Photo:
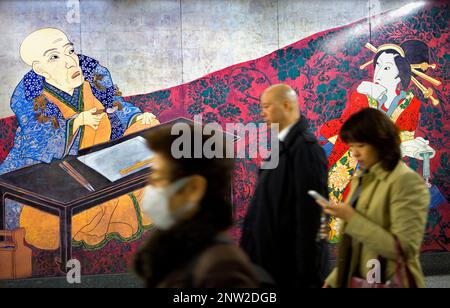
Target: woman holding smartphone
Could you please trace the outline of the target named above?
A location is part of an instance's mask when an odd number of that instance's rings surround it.
[[[325,287],[341,288],[352,287],[383,287],[389,282],[402,287],[424,287],[424,279],[419,260],[420,249],[426,224],[427,212],[430,199],[428,190],[424,180],[401,160],[400,139],[398,128],[385,114],[375,109],[367,108],[351,116],[344,124],[339,135],[349,147],[352,155],[359,163],[360,169],[352,180],[350,192],[345,203],[339,204],[316,199],[325,212],[342,220],[341,235],[338,246],[338,256],[335,268],[326,280]],[[401,260],[404,260],[404,271],[399,272]]]

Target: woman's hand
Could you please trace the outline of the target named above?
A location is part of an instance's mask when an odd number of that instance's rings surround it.
[[[334,201],[326,202],[322,200],[316,200],[316,201],[323,209],[325,213],[336,217],[341,219],[346,222],[350,220],[353,215],[355,211],[351,206],[345,203],[342,203],[338,204]]]

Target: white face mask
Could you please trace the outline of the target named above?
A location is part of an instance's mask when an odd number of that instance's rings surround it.
[[[149,184],[145,189],[142,201],[142,206],[144,213],[150,217],[154,226],[162,230],[170,229],[182,215],[192,209],[196,205],[191,203],[186,203],[184,206],[173,213],[170,210],[170,198],[175,194],[188,182],[189,178],[184,177],[178,180],[166,187],[155,187]]]

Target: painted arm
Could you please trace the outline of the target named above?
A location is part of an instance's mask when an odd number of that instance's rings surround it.
[[[20,83],[16,89],[11,100],[11,108],[15,114],[19,122],[19,126],[16,132],[13,148],[0,166],[0,173],[6,173],[22,167],[42,162],[49,163],[54,159],[60,159],[69,154],[76,154],[79,138],[78,134],[74,136],[71,130],[73,119],[66,120],[59,114],[54,118],[49,118],[45,112],[40,115],[33,108],[35,103],[25,99],[23,83]],[[51,106],[48,103],[47,107]]]
[[[114,114],[120,122],[122,127],[125,129],[135,123],[139,115],[144,113],[137,107],[125,101],[121,95],[117,92],[115,87],[110,73],[108,69],[98,64],[95,70],[94,74],[101,76],[101,80],[97,81],[100,87],[105,88],[105,92],[111,94],[113,102],[111,106],[104,106],[114,110]]]

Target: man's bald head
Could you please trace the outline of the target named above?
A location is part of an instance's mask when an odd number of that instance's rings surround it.
[[[289,85],[283,84],[277,84],[271,86],[265,90],[261,96],[261,115],[269,125],[275,124],[279,124],[279,129],[281,130],[297,121],[300,117],[298,102],[298,97],[296,93]]]
[[[283,84],[276,84],[274,85],[273,85],[268,88],[263,92],[262,97],[265,96],[269,97],[274,103],[278,103],[280,104],[284,102],[287,102],[298,108],[298,98],[297,94],[294,89],[292,89],[289,85]]]
[[[48,83],[70,94],[73,93],[74,88],[78,87],[85,81],[79,63],[79,59],[74,50],[73,45],[63,31],[53,28],[45,28],[34,31],[25,38],[20,47],[20,54],[22,59],[26,64],[30,65],[36,74],[43,76]]]
[[[20,47],[20,54],[23,61],[27,64],[31,66],[35,61],[39,61],[46,51],[52,47],[59,42],[70,43],[70,42],[65,33],[58,29],[54,28],[43,28],[35,31],[28,35],[23,41]]]

